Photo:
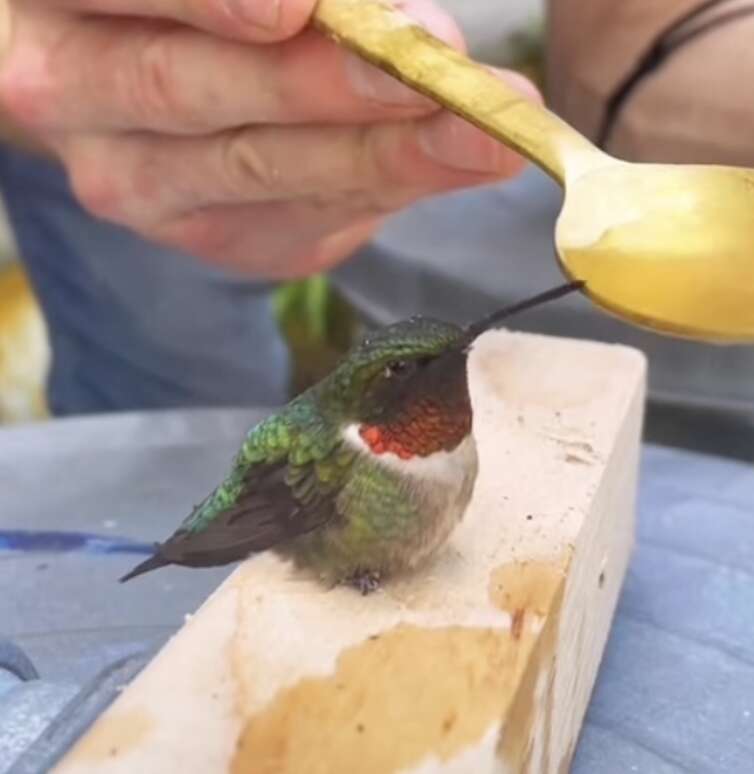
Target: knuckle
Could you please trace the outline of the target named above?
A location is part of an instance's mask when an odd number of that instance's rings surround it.
[[[230,194],[245,201],[251,198],[262,198],[266,200],[273,200],[284,197],[284,184],[279,167],[268,159],[259,149],[248,131],[230,134],[225,142],[222,160],[224,175]]]
[[[187,100],[180,87],[181,79],[176,75],[180,62],[180,55],[177,49],[177,33],[162,31],[145,37],[140,55],[136,59],[135,70],[124,74],[121,78],[121,90],[125,92],[124,99],[147,125],[171,123],[175,124],[177,120],[184,124],[199,123],[199,117],[191,109],[191,102]]]

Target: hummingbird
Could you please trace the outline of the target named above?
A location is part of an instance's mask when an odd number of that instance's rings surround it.
[[[121,578],[121,582],[165,566],[209,567],[230,564],[268,549],[312,571],[327,585],[348,584],[364,594],[373,593],[388,576],[419,566],[443,545],[462,518],[473,493],[478,467],[467,374],[467,357],[476,338],[506,318],[584,287],[582,282],[570,282],[493,313],[465,327],[434,319],[415,316],[368,333],[326,377],[248,431],[225,478],[190,514],[166,541],[156,544],[154,554]]]

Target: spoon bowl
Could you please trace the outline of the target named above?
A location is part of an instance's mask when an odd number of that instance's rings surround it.
[[[484,67],[446,45],[384,0],[320,0],[314,16],[314,25],[368,61],[457,114],[533,161],[564,188],[565,197],[555,230],[555,247],[561,268],[570,279],[585,281],[585,293],[599,306],[630,323],[669,335],[725,343],[754,343],[754,170],[708,165],[628,163],[606,154],[547,109],[524,98]]]
[[[599,305],[634,324],[668,334],[695,339],[726,342],[754,342],[754,171],[714,166],[635,164],[610,160],[568,182],[562,210],[557,222],[555,241],[560,265],[567,276],[585,281],[587,294]]]

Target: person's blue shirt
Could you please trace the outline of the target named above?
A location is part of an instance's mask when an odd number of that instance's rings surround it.
[[[0,145],[0,184],[17,243],[47,321],[53,358],[49,383],[50,408],[55,415],[170,407],[279,404],[286,399],[288,380],[288,352],[271,312],[271,285],[228,276],[178,252],[142,239],[129,231],[91,216],[79,206],[71,191],[65,171],[55,163]]]

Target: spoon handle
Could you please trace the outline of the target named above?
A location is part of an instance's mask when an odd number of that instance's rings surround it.
[[[385,0],[319,0],[313,19],[313,25],[359,56],[462,117],[531,160],[563,186],[567,173],[578,173],[600,161],[604,155],[585,138],[548,110],[526,99],[483,66],[456,51],[429,33]]]

